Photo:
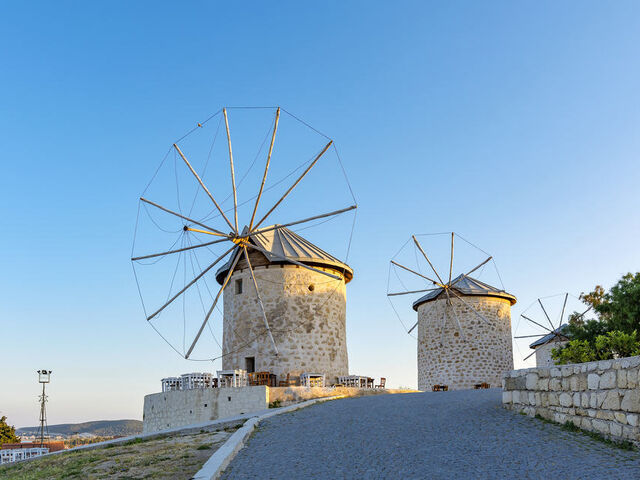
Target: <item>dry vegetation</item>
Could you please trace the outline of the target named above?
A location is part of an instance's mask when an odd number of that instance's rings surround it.
[[[36,479],[115,479],[187,479],[191,478],[223,443],[237,427],[233,427],[218,431],[202,431],[198,433],[176,434],[148,439],[136,439],[93,449],[69,451],[7,466],[0,467],[0,478],[25,480]]]

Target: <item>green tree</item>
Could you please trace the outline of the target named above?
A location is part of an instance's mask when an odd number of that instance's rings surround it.
[[[598,284],[591,293],[582,293],[580,297],[583,302],[590,307],[590,313],[597,318],[585,319],[586,315],[575,312],[571,315],[565,333],[572,341],[563,347],[554,349],[552,356],[558,364],[575,363],[619,357],[631,356],[640,354],[640,341],[636,332],[640,331],[640,272],[634,274],[628,273],[621,278],[608,292]]]
[[[3,415],[0,419],[0,444],[7,443],[20,443],[20,438],[15,435],[15,426],[9,426],[6,421],[7,417]]]

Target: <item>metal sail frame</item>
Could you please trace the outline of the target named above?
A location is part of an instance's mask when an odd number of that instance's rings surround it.
[[[554,327],[553,323],[542,301],[542,298],[538,298],[534,304],[537,302],[540,306],[545,317],[551,327],[551,329],[526,315],[525,316],[526,311],[519,315],[528,322],[547,331],[541,334],[514,336],[514,339],[533,338],[541,338],[551,334],[553,336],[550,341],[556,338],[561,339],[566,339],[568,338],[559,331],[562,326],[569,294],[567,291],[564,295],[564,299],[557,327]],[[593,308],[589,307],[576,318],[581,318]],[[533,352],[523,358],[524,362],[536,353],[536,349],[533,349]],[[531,305],[527,308],[531,308]],[[548,299],[549,297],[544,297]]]
[[[259,221],[255,221],[268,173],[277,133],[281,108],[276,109],[274,124],[263,176],[248,226],[240,232],[238,220],[238,206],[230,128],[226,108],[222,109],[225,124],[233,195],[233,223],[225,214],[221,207],[182,151],[175,142],[173,146],[199,185],[205,192],[231,230],[228,234],[192,219],[145,198],[141,197],[141,201],[158,209],[182,219],[185,223],[183,230],[211,235],[222,238],[213,241],[176,249],[130,258],[133,262],[144,259],[164,256],[209,246],[218,243],[229,242],[233,244],[226,252],[205,268],[201,272],[146,319],[149,321],[182,295],[219,262],[234,250],[238,251],[214,300],[184,358],[189,359],[221,295],[228,283],[241,256],[245,257],[268,336],[276,355],[278,354],[278,349],[271,330],[248,253],[249,248],[263,253],[267,253],[281,260],[289,262],[334,279],[342,280],[340,276],[334,275],[306,264],[269,252],[250,242],[252,237],[269,231],[305,223],[322,218],[338,215],[357,208],[357,204],[338,210],[317,215],[260,230],[260,226],[298,185],[333,144],[332,139],[327,143],[302,173]],[[196,229],[191,225],[197,225],[203,229]]]
[[[455,232],[451,232],[451,243],[448,281],[445,282],[440,275],[417,239],[415,235],[411,236],[416,248],[420,251],[438,280],[436,280],[403,265],[391,259],[390,263],[411,273],[429,282],[437,287],[417,290],[409,290],[401,292],[395,292],[387,293],[387,297],[439,290],[444,291],[446,296],[445,307],[441,329],[441,337],[440,344],[443,345],[445,329],[447,321],[447,308],[451,311],[452,317],[456,323],[458,331],[462,341],[466,341],[460,320],[453,302],[452,301],[451,295],[455,296],[477,316],[487,324],[492,325],[490,321],[464,300],[462,296],[455,292],[455,285],[483,266],[494,258],[490,256],[485,260],[469,271],[456,279],[452,280],[454,253],[454,244]],[[406,332],[409,334],[417,327],[419,322],[418,321]]]

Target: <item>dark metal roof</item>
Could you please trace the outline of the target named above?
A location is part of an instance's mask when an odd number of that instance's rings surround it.
[[[252,234],[248,241],[271,253],[312,266],[331,267],[343,274],[347,283],[353,278],[353,270],[347,265],[304,238],[285,227],[273,228],[275,226],[266,227],[262,230],[272,229],[263,233]],[[230,258],[216,273],[216,280],[222,285],[225,276],[237,255],[241,253],[241,248],[237,247],[233,252]],[[275,264],[288,263],[274,255],[265,255],[270,262]]]
[[[450,288],[460,295],[465,296],[486,296],[504,298],[510,301],[511,305],[516,304],[516,297],[504,291],[496,288],[471,277],[460,275],[451,281],[452,287]],[[413,303],[413,309],[417,311],[419,305],[435,300],[444,293],[444,288],[438,288],[430,292],[420,298]]]
[[[528,348],[534,349],[547,343],[548,343],[554,339],[559,337],[559,340],[568,340],[568,338],[564,333],[565,328],[569,325],[564,324],[554,330],[554,333],[550,333],[543,337],[530,344]]]

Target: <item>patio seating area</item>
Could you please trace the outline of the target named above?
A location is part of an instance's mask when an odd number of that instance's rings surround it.
[[[337,383],[328,383],[325,373],[311,372],[303,372],[298,377],[289,373],[279,376],[268,371],[251,372],[241,369],[232,370],[218,370],[216,376],[210,373],[196,373],[184,374],[178,377],[168,377],[162,379],[162,392],[210,388],[234,388],[250,386],[289,387],[297,386],[310,388],[341,387],[364,389],[386,389],[386,378],[381,377],[379,383],[375,385],[375,378],[361,375],[352,375],[340,376]],[[483,386],[478,388],[490,388]]]

